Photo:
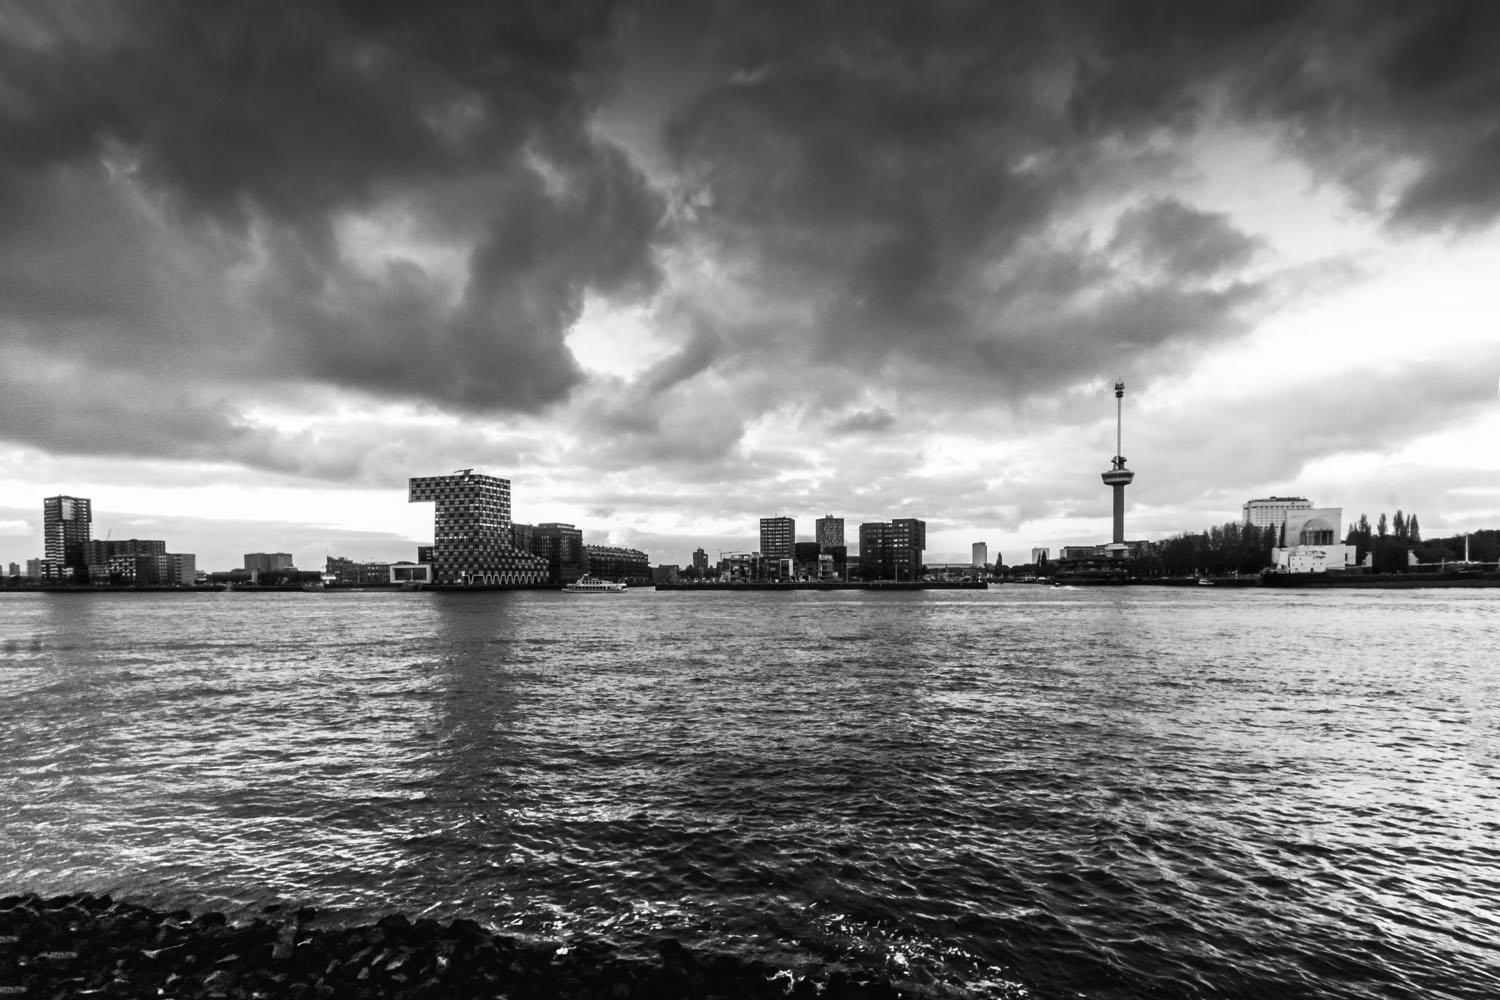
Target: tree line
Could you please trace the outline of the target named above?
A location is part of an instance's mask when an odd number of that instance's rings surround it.
[[[1137,573],[1153,576],[1224,576],[1236,574],[1256,574],[1271,566],[1271,550],[1279,541],[1279,532],[1276,528],[1228,522],[1201,532],[1178,535],[1158,542],[1153,552],[1138,560]]]
[[[1285,538],[1282,526],[1265,527],[1229,522],[1200,532],[1186,533],[1159,541],[1137,562],[1137,573],[1148,576],[1217,576],[1260,573],[1272,565],[1272,548],[1297,544],[1297,538]],[[1396,510],[1392,517],[1380,512],[1373,525],[1364,513],[1350,526],[1343,543],[1355,547],[1356,564],[1362,564],[1368,555],[1373,572],[1404,572],[1410,568],[1411,554],[1419,564],[1441,564],[1464,560],[1465,535],[1423,540],[1418,514]],[[1500,560],[1500,529],[1475,531],[1468,536],[1470,561],[1495,563]]]

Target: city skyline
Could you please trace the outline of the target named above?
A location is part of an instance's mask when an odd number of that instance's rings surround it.
[[[514,482],[516,521],[574,523],[594,542],[642,549],[656,562],[686,565],[694,548],[754,549],[758,520],[784,511],[805,527],[830,512],[847,523],[926,519],[931,560],[963,563],[977,540],[1004,554],[1110,540],[1111,498],[1098,473],[1116,452],[1112,383],[1129,384],[1123,449],[1139,479],[1127,490],[1126,536],[1149,540],[1236,520],[1247,497],[1304,496],[1358,514],[1417,509],[1430,536],[1500,524],[1500,341],[1491,328],[1500,308],[1500,181],[1491,169],[1500,76],[1492,67],[1500,14],[1483,5],[1247,7],[1237,4],[948,5],[932,8],[603,5],[567,9],[455,4],[444,17],[311,5],[249,13],[130,1],[100,11],[60,1],[0,17],[0,86],[28,100],[0,104],[0,200],[13,208],[0,245],[0,562],[42,554],[40,497],[91,497],[97,523],[123,537],[166,538],[214,568],[257,550],[397,559],[431,530],[403,498],[407,477],[473,467]]]

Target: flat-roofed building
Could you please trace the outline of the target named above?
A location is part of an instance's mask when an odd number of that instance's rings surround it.
[[[844,527],[844,519],[830,514],[815,521],[815,538],[822,552],[827,552],[836,547],[845,546]]]
[[[60,495],[43,500],[44,578],[83,583],[88,580],[89,550],[91,527],[91,499]]]
[[[171,553],[166,555],[170,564],[169,581],[180,586],[194,586],[197,581],[196,555],[191,553]]]
[[[760,552],[764,555],[780,558],[794,558],[795,522],[793,518],[783,515],[760,519]]]
[[[588,575],[594,578],[634,585],[647,585],[653,582],[652,571],[648,555],[642,551],[632,548],[598,545],[585,545],[584,549]]]
[[[386,584],[392,582],[391,564],[383,561],[359,561],[340,557],[330,556],[326,559],[324,581],[346,586],[362,586]]]
[[[115,556],[150,555],[161,555],[166,553],[166,542],[162,540],[140,539],[111,539],[97,540],[89,542],[89,565],[107,565]]]
[[[862,523],[859,530],[859,564],[862,575],[867,579],[894,580],[916,580],[921,576],[922,555],[925,548],[925,521],[913,518],[903,518],[884,523],[878,522]]]
[[[293,557],[288,553],[249,553],[244,555],[244,569],[253,573],[263,572],[268,573],[281,570],[291,570],[295,569]]]
[[[511,543],[510,481],[465,469],[446,476],[416,477],[409,479],[409,501],[434,503],[433,582],[452,585],[534,586],[547,582],[547,564],[535,555],[516,549]]]
[[[531,553],[543,561],[547,568],[547,582],[557,587],[575,582],[587,572],[587,560],[582,531],[570,523],[554,522],[544,522],[531,529]]]
[[[795,542],[794,547],[794,574],[797,579],[817,579],[819,574],[819,561],[822,553],[820,544],[815,542]]]
[[[427,564],[399,561],[389,565],[389,582],[395,584],[423,585],[432,583],[432,575],[431,566]]]
[[[1242,506],[1243,524],[1259,527],[1278,527],[1285,522],[1290,514],[1312,509],[1312,503],[1306,497],[1273,497],[1250,499]]]

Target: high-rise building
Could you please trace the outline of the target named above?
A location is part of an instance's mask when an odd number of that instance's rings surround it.
[[[827,552],[833,548],[845,545],[844,532],[844,519],[830,514],[815,521],[816,539],[821,551]]]
[[[11,577],[17,577],[21,575],[21,568],[19,564],[15,562],[11,562],[8,566],[8,575]]]
[[[780,558],[792,558],[794,554],[795,532],[795,520],[783,515],[760,519],[760,554]]]
[[[893,519],[888,540],[889,562],[892,580],[916,580],[921,575],[922,557],[926,542],[925,534],[926,526],[925,521],[913,518]]]
[[[88,561],[91,526],[91,503],[90,499],[59,495],[55,497],[45,498],[43,504],[44,562],[43,573],[45,578],[86,582],[88,577]]]
[[[1312,510],[1312,503],[1306,497],[1273,497],[1249,499],[1242,507],[1244,524],[1260,527],[1280,527],[1294,511]]]
[[[987,543],[983,542],[974,542],[971,548],[971,567],[981,569],[986,567],[988,563],[988,554]]]
[[[700,575],[706,572],[709,566],[709,561],[706,551],[700,547],[693,552],[693,567]]]
[[[570,523],[548,522],[535,526],[532,530],[531,553],[543,561],[547,568],[547,582],[553,585],[562,586],[575,582],[587,572],[587,560],[582,531]]]
[[[547,565],[534,555],[517,550],[511,545],[510,481],[464,469],[447,476],[416,477],[409,479],[409,502],[430,502],[434,504],[433,580],[437,584],[480,585],[539,585],[547,581]]]
[[[884,579],[884,560],[889,524],[882,522],[865,522],[860,525],[858,534],[859,542],[859,566],[861,574],[867,579]]]
[[[906,518],[884,523],[862,523],[859,532],[860,543],[859,562],[862,574],[868,579],[903,580],[916,580],[921,576],[922,556],[925,546],[925,520]]]

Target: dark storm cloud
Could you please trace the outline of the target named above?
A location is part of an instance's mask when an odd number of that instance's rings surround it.
[[[1173,198],[1162,198],[1136,206],[1125,213],[1118,222],[1110,248],[1136,254],[1147,265],[1175,278],[1200,278],[1236,269],[1249,262],[1261,244],[1235,229],[1224,214],[1198,211]]]
[[[1393,166],[1412,170],[1397,185],[1390,222],[1404,227],[1483,226],[1500,217],[1500,179],[1493,170],[1500,127],[1500,6],[1481,0],[1439,0],[1431,3],[1228,0],[1205,3],[1158,1],[1126,4],[1064,5],[1069,28],[1079,43],[1078,80],[1068,103],[1075,122],[1086,132],[1129,136],[1164,126],[1185,133],[1212,110],[1252,124],[1273,126],[1286,144],[1326,175],[1369,197]]]
[[[252,425],[231,405],[188,387],[164,396],[156,383],[144,377],[93,380],[81,388],[71,374],[49,377],[38,374],[34,365],[7,365],[18,376],[0,375],[0,423],[12,438],[60,455],[108,455],[112,457],[146,459],[162,457],[209,462],[231,462],[260,470],[333,480],[356,479],[364,457],[360,450],[324,450],[308,447],[310,441]]]
[[[379,3],[235,5],[144,3],[35,6],[0,22],[0,203],[24,218],[36,203],[53,207],[33,228],[56,230],[76,189],[128,204],[135,189],[156,209],[136,209],[114,245],[76,229],[65,236],[85,266],[38,277],[24,242],[0,246],[0,287],[18,292],[5,307],[50,339],[56,319],[83,310],[113,322],[111,332],[73,330],[83,340],[177,341],[178,361],[198,377],[307,379],[465,409],[536,410],[562,398],[583,376],[562,339],[580,314],[587,291],[628,295],[649,291],[658,279],[652,252],[663,204],[621,152],[594,139],[588,124],[612,73],[610,8],[602,4],[432,4],[420,9]],[[221,274],[227,296],[246,283],[231,329],[206,328],[201,317],[173,317],[168,301],[194,276],[133,259],[143,240],[162,231],[187,244],[242,246],[237,275]],[[417,240],[471,248],[455,301],[449,277],[428,273],[423,262],[397,259],[361,267],[338,238],[344,219],[393,209],[412,217]],[[225,352],[230,341],[256,338],[254,353]]]
[[[0,336],[81,369],[97,402],[83,407],[122,448],[193,458],[218,446],[263,468],[297,468],[290,438],[259,432],[206,402],[214,391],[270,399],[290,384],[343,388],[470,413],[544,412],[587,378],[565,341],[590,296],[649,302],[681,348],[624,389],[598,380],[602,408],[577,418],[603,462],[732,465],[750,423],[780,405],[802,405],[826,427],[858,407],[904,421],[909,413],[852,401],[851,384],[893,379],[916,405],[967,405],[984,395],[1025,403],[1099,376],[1168,370],[1242,334],[1278,302],[1275,278],[1246,272],[1271,252],[1254,236],[1185,194],[1188,143],[1208,127],[1261,129],[1395,228],[1482,227],[1500,215],[1500,6],[1262,0],[1018,3],[809,2],[736,4],[478,3],[201,4],[180,0],[124,0],[115,4],[39,3],[0,10]],[[616,88],[644,53],[651,57],[664,153],[649,180],[601,126]],[[166,399],[183,381],[202,386],[187,422],[156,418],[131,402],[138,393]],[[84,426],[60,417],[58,427],[10,423],[21,439],[76,448]],[[700,261],[723,285],[690,274],[663,282],[662,260]],[[315,466],[343,476],[359,463],[330,459]],[[629,50],[621,17],[647,42]],[[734,309],[713,300],[730,287]]]
[[[877,373],[893,362],[959,381],[977,363],[1017,396],[1056,388],[1116,364],[1124,352],[1189,341],[1208,344],[1244,330],[1243,314],[1266,289],[1248,284],[1210,292],[1197,281],[1244,265],[1257,244],[1221,216],[1202,212],[1174,198],[1154,197],[1127,214],[1111,246],[1094,246],[1063,229],[1104,190],[1128,191],[1162,173],[1161,152],[1123,144],[1079,125],[1077,10],[1061,14],[1037,5],[942,5],[917,15],[906,5],[801,5],[772,18],[732,12],[713,28],[721,80],[687,103],[669,123],[665,140],[678,168],[697,193],[692,222],[729,257],[746,261],[766,298],[808,302],[815,313],[804,329],[784,335],[791,355]],[[1124,248],[1134,256],[1131,273],[1112,258]]]
[[[959,382],[979,358],[1002,388],[1018,396],[1074,383],[1130,358],[1161,364],[1238,335],[1272,302],[1273,285],[1235,278],[1264,249],[1260,239],[1170,193],[1174,175],[1185,171],[1186,143],[1205,127],[1262,127],[1373,209],[1372,183],[1400,184],[1388,193],[1392,224],[1485,224],[1500,210],[1495,153],[1500,143],[1500,93],[1491,45],[1492,5],[1226,2],[903,5],[826,3],[729,8],[704,27],[719,73],[667,123],[666,146],[693,193],[691,219],[728,257],[748,262],[766,299],[807,301],[815,316],[785,344],[794,353],[879,374],[891,363],[947,369]],[[1083,212],[1126,199],[1135,191],[1107,246],[1092,246],[1067,231]],[[1231,288],[1204,287],[1215,276],[1231,279]]]

